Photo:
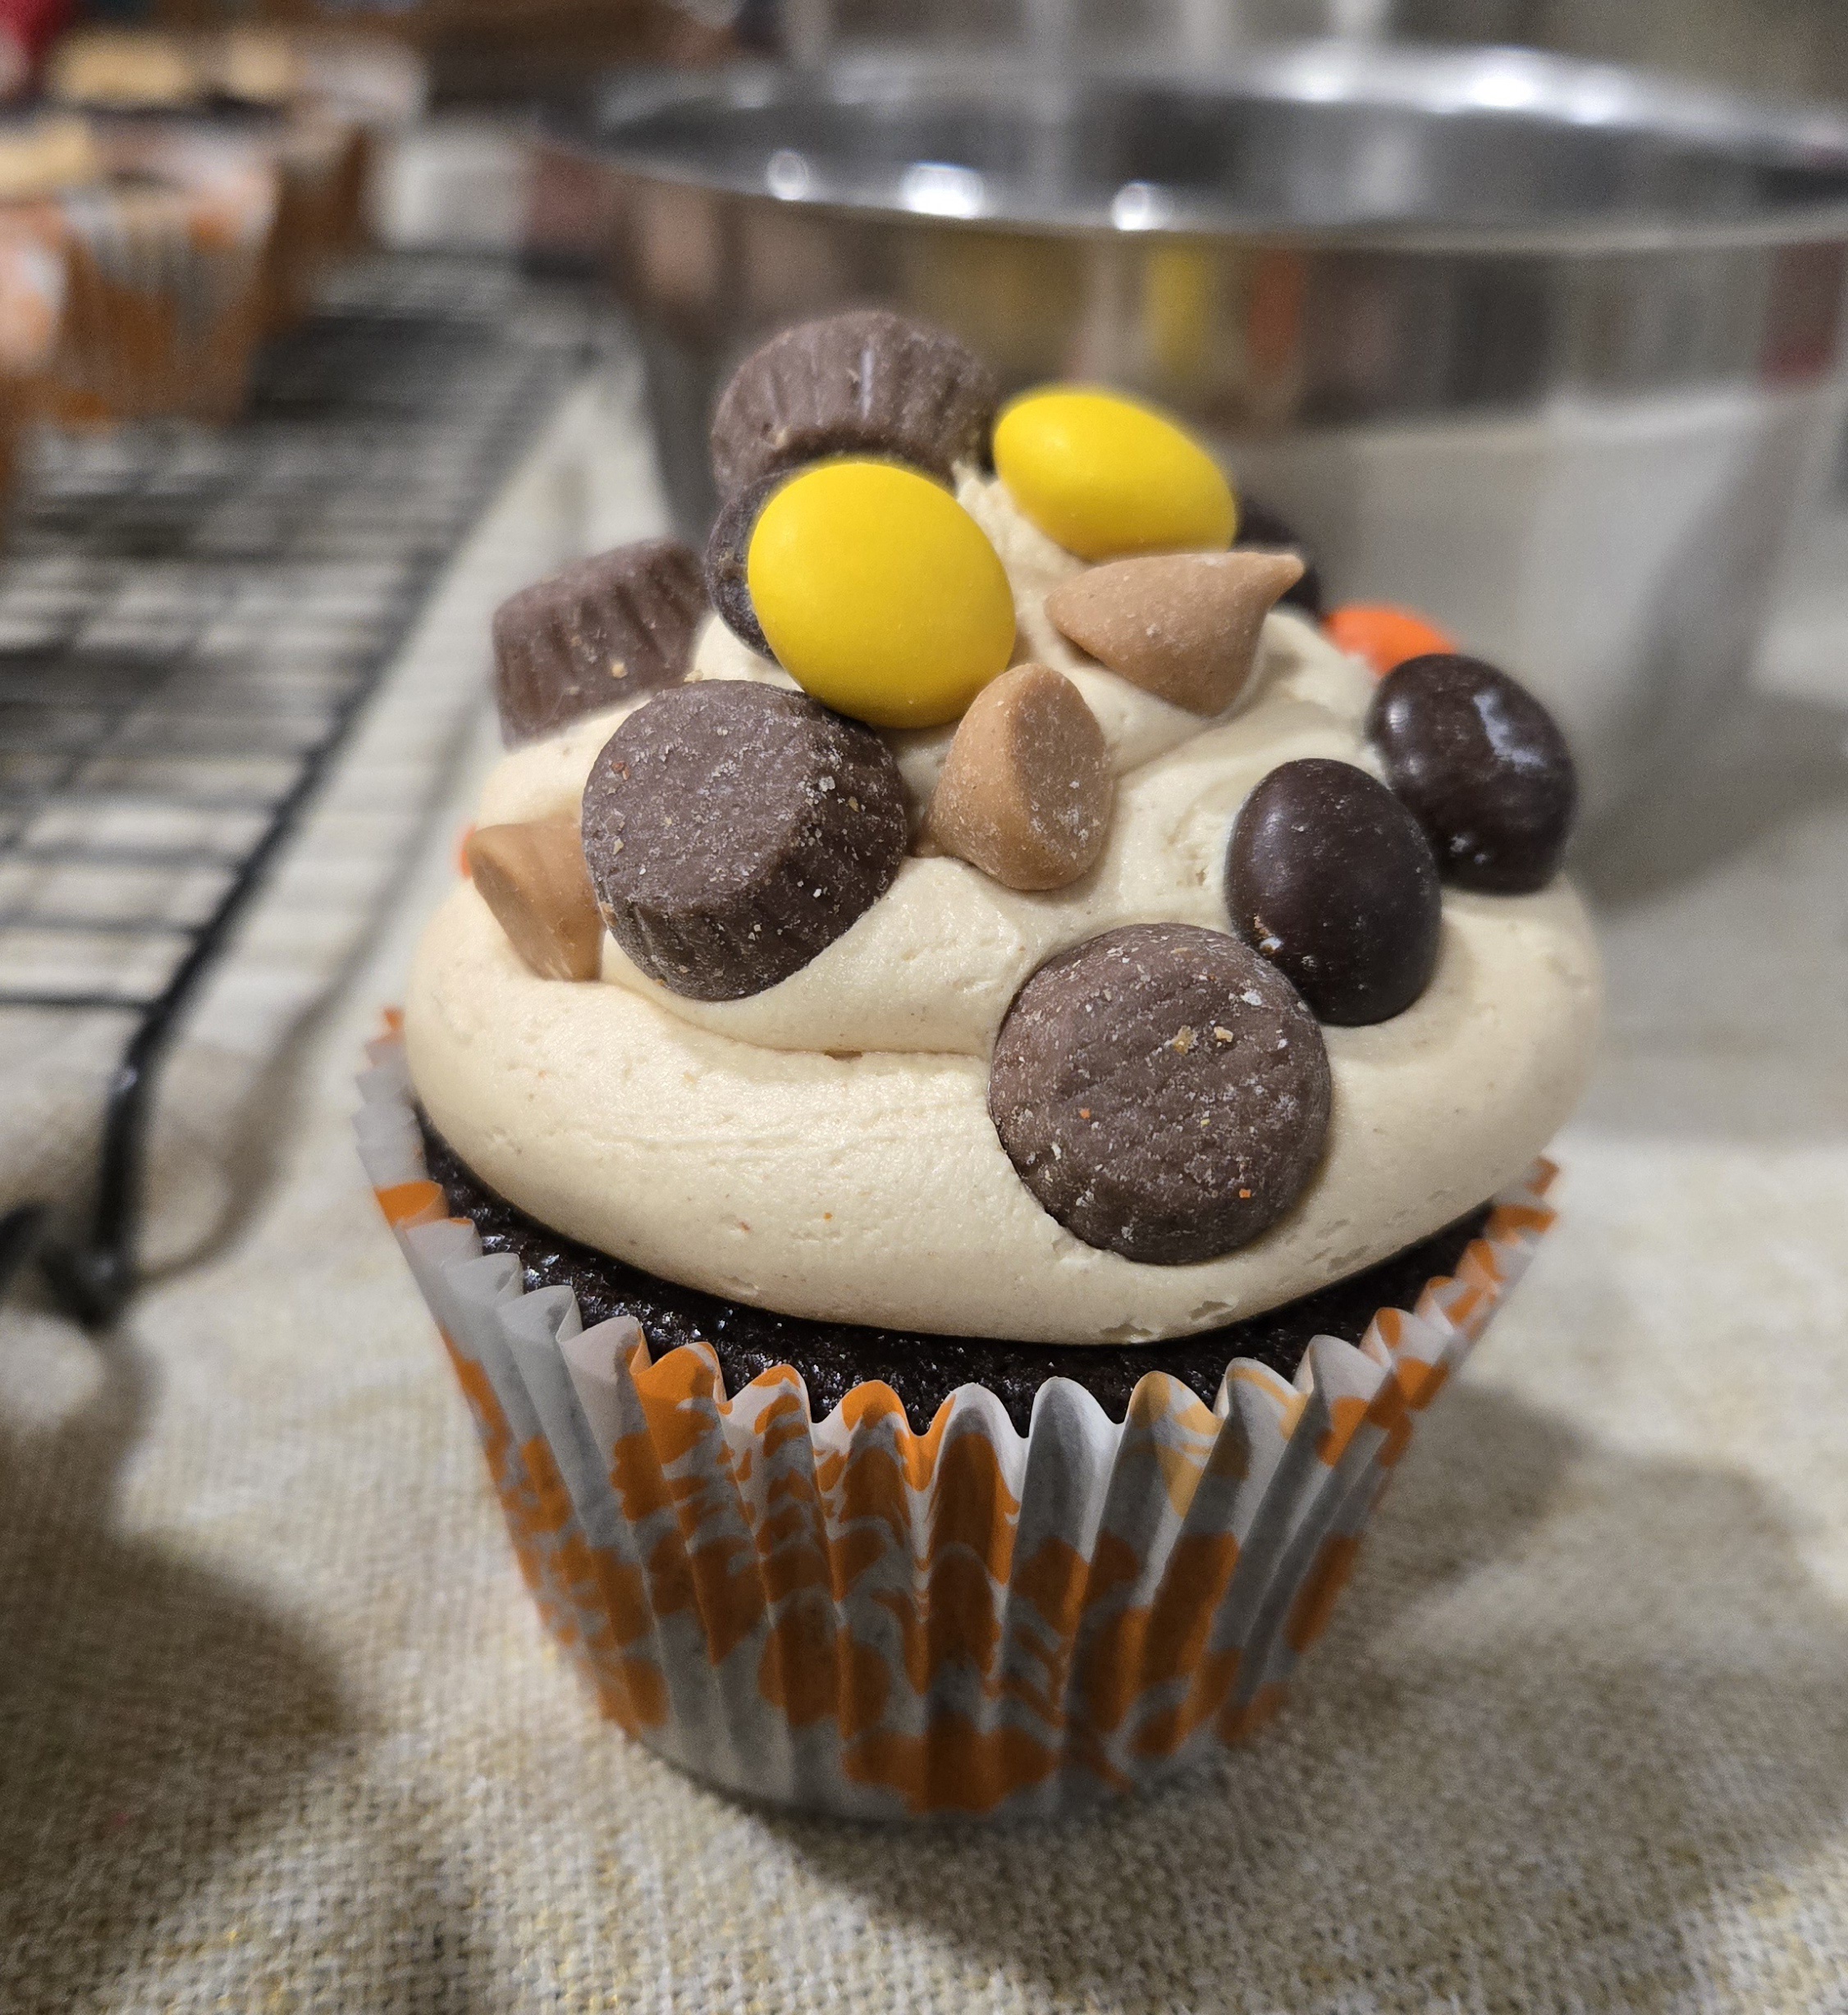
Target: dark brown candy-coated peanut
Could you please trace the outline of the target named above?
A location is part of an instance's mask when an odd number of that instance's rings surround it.
[[[1233,550],[1294,552],[1302,562],[1303,575],[1279,596],[1279,604],[1292,605],[1319,623],[1324,611],[1324,592],[1315,554],[1286,519],[1242,492],[1239,497],[1237,526]]]
[[[1310,757],[1284,764],[1263,777],[1239,811],[1227,851],[1226,899],[1235,930],[1284,974],[1322,1022],[1353,1026],[1383,1021],[1400,1013],[1421,994],[1435,966],[1441,922],[1441,889],[1429,843],[1417,822],[1386,787],[1355,765]]]
[[[793,327],[772,338],[742,363],[719,399],[710,431],[713,472],[722,499],[761,477],[831,455],[889,456],[948,480],[957,463],[980,461],[985,454],[999,391],[988,367],[955,337],[876,308],[849,311]]]
[[[759,993],[807,964],[889,888],[905,854],[908,827],[903,785],[890,750],[878,734],[781,687],[717,679],[683,685],[657,695],[623,721],[594,763],[583,801],[583,848],[606,926],[636,965],[672,991],[696,999],[733,999]]]
[[[698,557],[675,540],[642,541],[582,560],[513,595],[496,610],[492,623],[498,706],[504,740],[510,745],[553,733],[578,719],[681,679],[689,665],[696,633],[706,610],[706,596]]]
[[[1447,653],[1415,657],[1384,677],[1371,704],[1366,730],[1383,758],[1389,784],[1425,829],[1443,879],[1466,888],[1507,895],[1534,892],[1551,881],[1560,864],[1576,809],[1576,772],[1565,739],[1546,708],[1513,679],[1479,659]]]
[[[1003,1145],[1026,1185],[1048,1213],[1084,1242],[1146,1263],[1181,1264],[1210,1259],[1242,1247],[1277,1221],[1301,1195],[1323,1153],[1330,1105],[1331,1079],[1320,1031],[1286,979],[1242,942],[1219,932],[1170,922],[1114,929],[1056,956],[1024,984],[1002,1024],[991,1066],[989,1108]]]

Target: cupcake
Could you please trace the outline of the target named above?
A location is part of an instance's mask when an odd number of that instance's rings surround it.
[[[62,37],[47,61],[43,81],[47,96],[57,103],[95,111],[180,110],[195,107],[205,102],[211,86],[194,41],[163,29],[89,28]]]
[[[176,414],[206,418],[226,417],[241,406],[260,322],[262,276],[277,206],[276,176],[261,159],[235,144],[60,115],[0,122],[0,229],[38,244],[65,272],[65,304],[60,337],[36,388],[36,404],[61,422],[88,423]]]
[[[18,436],[39,409],[39,387],[57,345],[64,310],[66,272],[64,259],[34,231],[17,226],[0,199],[0,514],[10,493]],[[0,135],[0,190],[20,167]]]
[[[459,883],[421,942],[401,1025],[377,1046],[359,1126],[365,1162],[453,1355],[532,1586],[615,1720],[677,1764],[737,1792],[862,1816],[1047,1813],[1149,1782],[1261,1722],[1323,1621],[1411,1424],[1474,1340],[1549,1221],[1541,1150],[1578,1095],[1595,1030],[1598,964],[1583,909],[1558,871],[1575,803],[1571,756],[1544,708],[1502,670],[1457,653],[1425,654],[1379,678],[1283,600],[1304,568],[1275,538],[1241,546],[1237,500],[1210,457],[1162,414],[1094,387],[1050,386],[999,405],[982,364],[944,334],[869,310],[788,331],[745,361],[716,409],[712,451],[723,503],[705,555],[657,540],[586,560],[514,596],[494,623],[505,759],[487,784]]]
[[[333,255],[359,242],[370,130],[403,97],[404,53],[373,40],[249,25],[211,34],[158,30],[88,29],[64,39],[48,68],[47,90],[58,102],[96,117],[114,153],[136,171],[161,173],[170,158],[211,147],[258,165],[277,182],[276,218],[265,244],[259,321],[266,333],[286,326],[306,311],[314,284]],[[381,77],[385,90],[365,93]]]

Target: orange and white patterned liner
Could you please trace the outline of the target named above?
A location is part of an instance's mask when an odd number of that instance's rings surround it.
[[[28,379],[45,368],[56,345],[64,309],[66,276],[64,259],[35,232],[20,227],[4,209],[0,209],[0,383]]]
[[[66,276],[62,335],[42,372],[39,402],[57,421],[85,423],[173,414],[209,419],[229,418],[241,408],[262,320],[264,267],[277,212],[277,171],[249,145],[209,134],[184,137],[150,129],[110,130],[104,152],[118,180],[5,209],[9,233],[33,239],[58,260]]]
[[[1553,1215],[1543,1199],[1555,1172],[1545,1163],[1503,1197],[1452,1277],[1431,1281],[1412,1311],[1381,1309],[1358,1346],[1315,1338],[1294,1384],[1248,1359],[1230,1364],[1214,1409],[1164,1373],[1142,1378],[1119,1425],[1076,1382],[1054,1378],[1040,1389],[1025,1437],[985,1388],[958,1389],[919,1434],[888,1386],[863,1382],[817,1425],[797,1372],[776,1367],[728,1399],[713,1353],[696,1343],[653,1359],[638,1326],[624,1318],[584,1331],[568,1287],[525,1292],[515,1258],[489,1254],[427,1176],[396,1030],[373,1045],[357,1125],[363,1160],[444,1338],[474,1418],[522,1569],[554,1635],[580,1665],[609,1717],[666,1758],[730,1791],[817,1811],[867,1818],[1047,1815],[1150,1783],[1267,1720],[1348,1575],[1370,1514],[1416,1423],[1526,1267]]]

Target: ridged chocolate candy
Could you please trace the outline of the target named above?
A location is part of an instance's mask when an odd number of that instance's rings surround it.
[[[1086,1243],[1146,1263],[1182,1264],[1211,1259],[1242,1247],[1288,1211],[1312,1176],[1324,1146],[1331,1091],[1328,1060],[1318,1026],[1283,975],[1237,939],[1195,926],[1169,923],[1125,926],[1085,942],[1050,960],[1020,989],[1000,1029],[990,1070],[989,1108],[1003,1145],[1023,1181],[1050,1215]]]
[[[638,541],[582,560],[517,592],[500,605],[492,620],[499,713],[504,738],[510,745],[551,733],[579,719],[682,679],[690,662],[694,637],[707,607],[700,561],[689,548],[672,539]]]
[[[959,340],[943,331],[877,308],[850,311],[791,327],[746,358],[720,397],[710,431],[713,472],[722,499],[762,477],[818,458],[841,455],[892,457],[947,479],[957,462],[982,459],[998,402],[999,388],[989,368]]]
[[[1435,965],[1441,924],[1441,891],[1430,847],[1416,820],[1383,784],[1354,765],[1310,757],[1284,764],[1264,776],[1239,811],[1227,851],[1226,899],[1235,930],[1288,978],[1320,1021],[1357,1026],[1386,1021],[1408,1008],[1425,990]]]
[[[1577,796],[1575,766],[1565,739],[1546,708],[1513,679],[1484,662],[1459,654],[1431,654],[1403,662],[1382,680],[1370,711],[1366,730],[1383,758],[1389,784],[1429,837],[1442,877],[1462,887],[1497,893],[1525,893],[1543,888],[1557,872],[1571,829]]]
[[[842,934],[890,887],[906,851],[907,820],[902,781],[889,747],[876,733],[833,714],[807,697],[748,681],[715,680],[681,686],[656,696],[624,720],[598,756],[584,791],[582,829],[584,856],[606,925],[637,966],[674,992],[700,1000],[732,999],[759,993],[800,969]]]
[[[769,659],[775,656],[760,624],[749,592],[747,568],[750,541],[763,506],[784,477],[780,472],[754,480],[723,501],[710,532],[704,560],[704,579],[708,599],[728,628],[751,650]]]

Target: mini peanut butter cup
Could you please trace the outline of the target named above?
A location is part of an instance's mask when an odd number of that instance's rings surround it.
[[[716,515],[707,542],[703,564],[707,593],[725,625],[753,652],[771,660],[775,656],[757,618],[748,583],[748,558],[751,537],[762,509],[783,478],[781,473],[774,473],[749,482],[725,500]]]
[[[661,693],[626,718],[596,760],[583,796],[583,852],[606,926],[638,967],[673,993],[702,1000],[736,999],[760,992],[809,963],[890,888],[904,855],[908,825],[902,781],[890,748],[874,732],[782,688],[740,681],[709,681]]]
[[[1000,1027],[991,1066],[988,1108],[1002,1145],[1022,1180],[1050,1214],[1085,1243],[1147,1264],[1182,1265],[1216,1258],[1245,1245],[1284,1215],[1303,1190],[1322,1156],[1331,1101],[1330,1070],[1319,1028],[1287,979],[1238,939],[1191,925],[1166,923],[1123,926],[1081,943],[1048,961],[1022,986]]]
[[[850,311],[798,326],[774,337],[743,361],[719,399],[710,432],[713,472],[721,499],[764,477],[821,457],[844,455],[891,456],[947,481],[957,464],[982,459],[999,400],[998,384],[987,366],[955,337],[882,308]]]
[[[655,539],[634,542],[575,563],[516,593],[499,606],[492,620],[497,704],[504,740],[510,746],[552,733],[577,720],[681,679],[690,664],[694,638],[707,605],[700,559],[679,541]]]

